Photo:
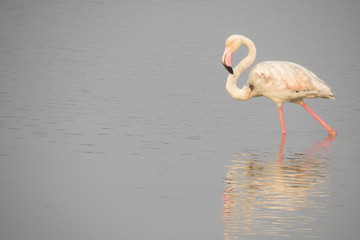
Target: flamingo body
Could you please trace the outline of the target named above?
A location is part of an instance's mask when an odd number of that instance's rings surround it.
[[[264,96],[272,100],[277,104],[279,112],[282,133],[285,134],[286,132],[282,107],[283,103],[287,102],[291,102],[299,104],[304,107],[308,112],[326,128],[330,135],[336,135],[336,132],[329,126],[304,103],[303,98],[323,98],[334,99],[333,93],[329,86],[312,72],[304,67],[292,62],[280,61],[266,61],[256,64],[250,71],[248,80],[244,86],[240,89],[237,85],[237,81],[243,71],[247,69],[255,60],[256,56],[256,49],[254,43],[249,39],[241,35],[232,35],[226,40],[224,53],[222,59],[222,63],[230,73],[227,80],[226,88],[229,93],[234,99],[243,100],[247,100],[253,97]],[[233,69],[231,63],[232,54],[237,51],[243,43],[250,49],[248,55]]]
[[[262,95],[271,99],[277,103],[292,102],[296,102],[300,101],[304,98],[314,98],[318,97],[334,99],[333,94],[329,86],[312,72],[304,67],[294,63],[281,61],[266,61],[257,64],[250,72],[249,77],[248,84],[253,86],[253,90],[260,96]]]

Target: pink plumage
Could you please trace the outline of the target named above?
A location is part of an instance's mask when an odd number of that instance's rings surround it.
[[[304,67],[294,63],[283,61],[267,61],[258,63],[251,69],[247,83],[240,89],[237,85],[237,81],[243,71],[249,67],[255,60],[256,56],[256,49],[254,43],[249,39],[241,35],[232,35],[226,40],[224,53],[222,59],[222,63],[230,73],[227,80],[226,88],[229,93],[234,99],[243,100],[247,100],[253,97],[260,96],[264,96],[272,100],[277,104],[279,112],[282,131],[284,135],[286,132],[282,107],[283,103],[287,102],[291,102],[299,104],[305,108],[315,119],[319,121],[332,137],[337,133],[329,126],[304,103],[303,98],[315,98],[319,97],[324,98],[334,99],[333,92],[329,86],[312,72]],[[250,49],[248,55],[233,69],[231,63],[232,54],[237,51],[243,43]]]

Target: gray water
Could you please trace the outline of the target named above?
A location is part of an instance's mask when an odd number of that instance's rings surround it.
[[[149,239],[247,239],[251,240],[286,239],[357,239],[360,234],[359,145],[360,88],[359,83],[360,2],[335,0],[307,1],[140,1],[2,0],[0,7],[0,239],[8,240]],[[276,104],[262,97],[243,102],[232,100],[225,90],[227,73],[220,62],[226,37],[234,33],[246,35],[254,41],[258,50],[257,62],[265,60],[285,60],[298,63],[312,70],[333,88],[337,100],[312,99],[306,102],[339,134],[334,138],[328,137],[326,131],[300,106],[289,103],[284,106],[288,135],[282,139]],[[247,52],[243,49],[233,60],[238,61]],[[240,85],[246,80],[243,75]]]

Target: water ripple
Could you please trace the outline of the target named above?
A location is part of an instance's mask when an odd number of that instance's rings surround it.
[[[228,168],[225,180],[225,189],[223,199],[224,205],[223,216],[225,224],[224,239],[237,239],[241,236],[261,235],[283,237],[289,237],[294,233],[309,237],[321,237],[321,230],[313,231],[311,223],[315,221],[325,221],[322,215],[327,212],[326,203],[330,195],[329,182],[329,158],[326,154],[327,147],[332,138],[327,138],[302,153],[294,153],[284,156],[283,149],[285,139],[283,137],[275,162],[271,153],[260,154],[253,150],[247,150],[242,153],[234,155]]]

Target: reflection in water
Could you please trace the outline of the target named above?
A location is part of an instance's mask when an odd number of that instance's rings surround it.
[[[320,230],[311,229],[311,222],[321,220],[322,213],[326,212],[325,203],[330,194],[328,185],[329,175],[329,158],[326,153],[328,143],[332,141],[333,137],[328,137],[302,153],[293,153],[285,157],[283,152],[285,140],[285,134],[281,140],[277,157],[264,154],[260,155],[254,151],[248,150],[241,154],[235,155],[230,166],[228,166],[225,182],[223,219],[224,217],[224,239],[235,239],[259,235],[283,237],[289,237],[293,234],[301,234],[308,237],[318,237],[322,234]],[[274,157],[278,161],[271,161]]]

